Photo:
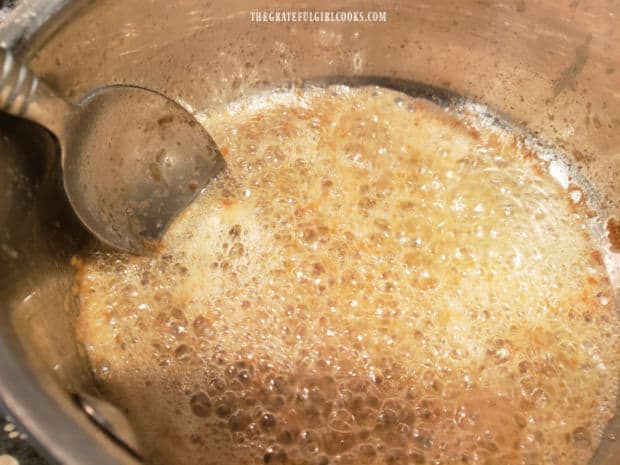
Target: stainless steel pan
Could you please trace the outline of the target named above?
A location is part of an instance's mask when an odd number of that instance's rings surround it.
[[[0,43],[13,49],[62,94],[74,100],[91,89],[114,83],[129,83],[155,89],[197,110],[270,86],[309,78],[374,76],[430,85],[479,101],[561,149],[596,188],[588,195],[605,218],[620,219],[620,3],[612,0],[490,0],[436,1],[392,0],[388,2],[333,0],[271,2],[260,0],[98,0],[24,0],[0,28]],[[70,325],[76,310],[70,296],[71,275],[70,256],[81,248],[87,238],[62,197],[54,161],[54,139],[42,129],[0,113],[0,399],[49,457],[66,465],[130,464],[138,462],[121,421],[87,395],[93,393],[91,376],[81,363]],[[386,23],[251,23],[251,11],[282,10],[326,10],[387,11]],[[620,432],[620,418],[616,416],[593,463],[604,465],[620,465],[620,440],[611,439]],[[620,260],[607,263],[619,302]],[[608,234],[603,221],[600,235]]]

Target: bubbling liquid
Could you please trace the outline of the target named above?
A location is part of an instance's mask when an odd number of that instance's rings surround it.
[[[476,123],[476,117],[382,88],[337,87],[276,93],[248,99],[213,112],[205,123],[227,157],[228,168],[177,220],[164,239],[162,250],[147,258],[97,250],[82,258],[76,280],[80,309],[76,330],[103,394],[125,410],[144,441],[147,463],[172,465],[273,464],[586,464],[615,408],[619,362],[618,320],[603,262],[588,236],[586,214],[547,172],[543,163],[504,130]]]

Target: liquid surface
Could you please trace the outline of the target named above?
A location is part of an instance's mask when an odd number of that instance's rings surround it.
[[[618,321],[602,261],[589,239],[580,191],[567,192],[549,176],[543,163],[502,130],[476,123],[475,115],[451,113],[428,102],[381,88],[334,88],[275,94],[238,102],[211,115],[205,124],[227,157],[228,169],[172,226],[159,253],[149,258],[99,251],[82,258],[76,280],[80,306],[77,332],[104,395],[124,409],[144,441],[147,463],[172,465],[441,463],[496,464],[585,464],[598,444],[604,426],[614,413],[619,366]]]

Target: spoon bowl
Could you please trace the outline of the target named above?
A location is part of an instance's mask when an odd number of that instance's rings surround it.
[[[62,157],[65,190],[78,216],[101,240],[124,250],[141,252],[160,239],[175,216],[190,203],[210,179],[225,166],[215,143],[206,130],[182,107],[159,93],[133,86],[109,86],[92,93],[80,102],[78,114],[70,120],[71,129],[67,138]]]
[[[137,254],[145,253],[159,241],[173,220],[225,166],[224,159],[210,135],[183,107],[160,93],[140,87],[127,85],[111,85],[92,92],[74,106],[57,96],[25,66],[19,64],[7,50],[0,49],[0,98],[0,109],[34,121],[48,128],[57,136],[61,150],[64,188],[75,213],[91,233],[103,242],[115,248]]]

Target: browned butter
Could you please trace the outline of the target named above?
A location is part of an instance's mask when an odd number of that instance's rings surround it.
[[[543,163],[504,129],[465,121],[460,114],[385,88],[333,88],[273,93],[240,101],[211,112],[204,122],[227,157],[228,169],[176,220],[157,255],[143,258],[100,250],[86,256],[78,280],[80,311],[76,330],[104,396],[123,408],[143,439],[147,463],[172,465],[285,464],[525,464],[584,465],[590,459],[615,408],[619,363],[618,320],[605,270],[587,231],[585,214],[573,205],[570,195],[548,174]]]

